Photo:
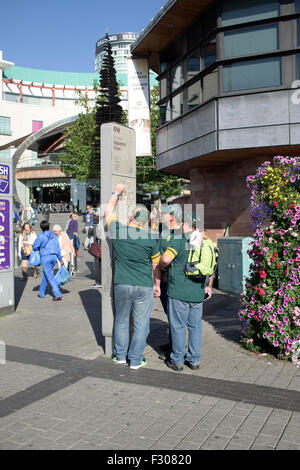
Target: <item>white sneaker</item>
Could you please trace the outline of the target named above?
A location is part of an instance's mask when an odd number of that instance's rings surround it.
[[[113,357],[113,362],[117,364],[126,364],[126,360],[118,360],[116,356]]]
[[[147,363],[147,361],[144,357],[139,365],[130,365],[130,369],[134,369],[135,370],[140,368],[141,367],[145,366]]]

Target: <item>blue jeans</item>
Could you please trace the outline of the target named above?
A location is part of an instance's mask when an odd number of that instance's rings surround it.
[[[150,330],[150,319],[154,298],[154,292],[153,287],[148,287],[125,285],[114,285],[115,318],[114,327],[114,355],[119,360],[125,360],[127,356],[131,365],[139,365],[142,360],[147,338]],[[134,329],[129,348],[129,322],[131,311],[133,316],[133,323]]]
[[[200,361],[201,355],[200,353],[202,345],[202,319],[203,303],[186,302],[168,297],[168,313],[169,317],[172,341],[172,352],[170,356],[172,363],[180,364],[180,365],[184,364],[185,359],[193,365],[198,365]],[[188,329],[188,350],[186,354],[186,326]]]
[[[48,282],[50,283],[53,293],[53,294],[56,298],[61,296],[61,292],[60,291],[57,283],[54,276],[53,269],[57,261],[57,255],[46,255],[41,257],[41,263],[43,268],[43,272],[42,281],[39,290],[39,296],[41,297],[45,297],[46,290]]]

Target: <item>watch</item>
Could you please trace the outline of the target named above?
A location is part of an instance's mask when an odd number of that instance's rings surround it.
[[[116,197],[119,198],[119,196],[120,196],[118,192],[114,191],[113,190],[112,195],[118,196]]]

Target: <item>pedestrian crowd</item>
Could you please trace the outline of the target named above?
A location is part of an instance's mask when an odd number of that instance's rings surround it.
[[[129,364],[131,369],[138,369],[147,363],[144,353],[147,338],[150,331],[150,319],[154,298],[160,298],[169,326],[168,342],[161,346],[160,358],[165,360],[166,366],[177,372],[182,371],[185,365],[194,370],[198,369],[201,357],[203,301],[212,297],[212,286],[216,264],[215,248],[204,231],[197,228],[198,219],[192,212],[183,220],[181,207],[175,204],[162,206],[160,216],[161,230],[153,232],[158,216],[156,208],[151,214],[144,206],[137,206],[131,215],[127,224],[120,223],[114,214],[119,198],[127,190],[123,184],[118,184],[106,206],[104,214],[104,221],[112,236],[113,244],[114,273],[113,282],[115,316],[113,336],[114,343],[113,362],[117,364]],[[41,232],[38,236],[32,227],[38,220],[38,206],[35,200],[19,211],[19,226],[18,254],[22,267],[23,281],[28,279],[28,267],[31,266],[35,278],[38,274],[38,267],[30,265],[31,252],[39,252],[43,273],[38,296],[44,299],[48,282],[52,289],[54,302],[62,300],[59,278],[54,273],[54,268],[62,266],[71,272],[80,247],[79,238],[78,213],[71,213],[64,229],[56,223],[50,231],[49,217],[50,211],[44,205],[43,218],[40,224]],[[101,265],[100,208],[95,209],[88,203],[83,219],[85,238],[83,246],[94,258],[94,269],[95,287],[101,287]],[[130,339],[130,315],[133,319],[133,333]],[[186,345],[186,330],[188,330],[188,340]]]

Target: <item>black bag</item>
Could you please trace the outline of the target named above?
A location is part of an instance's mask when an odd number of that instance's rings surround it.
[[[94,231],[93,227],[89,227],[88,230],[87,237],[90,238],[94,236]]]

